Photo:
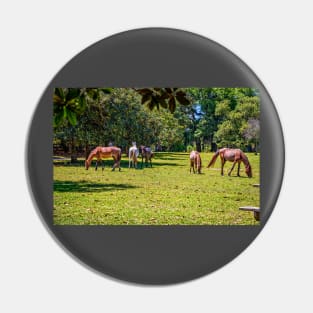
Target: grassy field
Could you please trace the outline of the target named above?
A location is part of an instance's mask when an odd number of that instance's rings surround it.
[[[62,164],[54,165],[54,224],[61,225],[205,225],[258,225],[251,212],[244,212],[239,210],[239,206],[260,206],[260,189],[252,186],[260,180],[260,155],[247,154],[253,169],[253,178],[249,179],[244,172],[244,165],[241,166],[241,177],[236,177],[237,167],[234,169],[232,178],[226,175],[231,163],[227,162],[224,169],[225,176],[220,176],[220,160],[218,159],[213,168],[207,169],[206,167],[213,154],[209,153],[201,153],[203,167],[201,175],[189,173],[189,153],[157,153],[154,159],[152,168],[136,169],[128,169],[128,160],[124,154],[122,160],[122,171],[111,172],[110,166],[113,164],[113,160],[106,159],[104,172],[99,168],[95,172],[94,165],[86,172],[82,163],[78,166]]]

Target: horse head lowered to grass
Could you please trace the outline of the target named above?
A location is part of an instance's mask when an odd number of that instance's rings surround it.
[[[221,175],[224,175],[223,169],[226,161],[234,162],[231,168],[228,173],[228,176],[230,176],[236,164],[237,163],[238,163],[237,176],[240,176],[240,163],[243,162],[245,166],[245,171],[248,177],[251,178],[252,176],[252,169],[247,156],[239,149],[222,148],[222,149],[217,150],[215,154],[213,156],[207,167],[209,168],[209,167],[213,166],[219,155],[221,159]]]
[[[96,165],[95,170],[97,170],[98,162],[102,162],[102,158],[108,158],[112,157],[114,159],[114,163],[112,169],[113,172],[117,166],[121,172],[120,162],[121,160],[121,149],[115,146],[103,147],[97,146],[99,147],[97,147],[91,151],[88,157],[85,162],[85,167],[87,171],[89,167],[90,167],[92,159],[97,157],[97,161]]]

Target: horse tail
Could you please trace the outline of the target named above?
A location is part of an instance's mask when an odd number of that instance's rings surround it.
[[[207,167],[208,168],[214,165],[217,158],[219,154],[219,150],[217,150],[215,154],[213,156]]]

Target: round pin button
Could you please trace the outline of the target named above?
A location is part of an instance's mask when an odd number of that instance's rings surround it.
[[[29,179],[36,205],[46,225],[60,244],[73,256],[100,273],[131,282],[147,284],[171,284],[190,280],[210,273],[220,268],[235,258],[255,239],[266,223],[275,205],[282,183],[284,167],[284,142],[280,122],[272,100],[261,82],[248,66],[230,51],[217,43],[195,34],[174,29],[148,28],[124,32],[102,40],[84,50],[67,63],[56,75],[45,90],[35,111],[28,136],[27,162]]]

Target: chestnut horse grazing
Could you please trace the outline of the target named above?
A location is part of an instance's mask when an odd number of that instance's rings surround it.
[[[136,142],[131,143],[133,144],[132,146],[129,150],[129,168],[132,167],[137,168],[137,159],[139,154],[139,150],[136,145]]]
[[[86,161],[85,162],[85,167],[87,171],[89,167],[90,167],[92,159],[97,157],[97,161],[95,170],[97,170],[98,162],[102,162],[102,158],[108,158],[112,157],[114,160],[114,164],[112,168],[113,172],[117,166],[121,172],[120,164],[121,156],[121,149],[117,147],[113,146],[107,147],[101,147],[99,146],[97,147],[91,151]]]
[[[191,174],[191,169],[193,169],[193,173],[195,173],[195,167],[198,174],[201,174],[201,169],[202,165],[200,153],[197,151],[191,151],[190,156],[190,172]]]
[[[153,156],[154,158],[154,154],[151,148],[141,145],[140,148],[140,152],[142,157],[141,168],[143,167],[143,160],[145,157],[145,163],[146,167],[148,166],[148,162],[150,161],[150,165],[152,169],[152,162],[151,160]]]
[[[237,162],[238,164],[237,176],[240,176],[240,163],[243,162],[245,166],[245,171],[248,177],[251,178],[252,176],[252,169],[248,159],[246,155],[239,149],[222,148],[222,149],[217,150],[217,151],[213,156],[210,162],[207,167],[209,168],[209,167],[213,166],[218,156],[220,156],[221,160],[221,175],[224,175],[223,169],[226,161],[230,161],[234,163],[228,173],[228,176],[230,176]]]

